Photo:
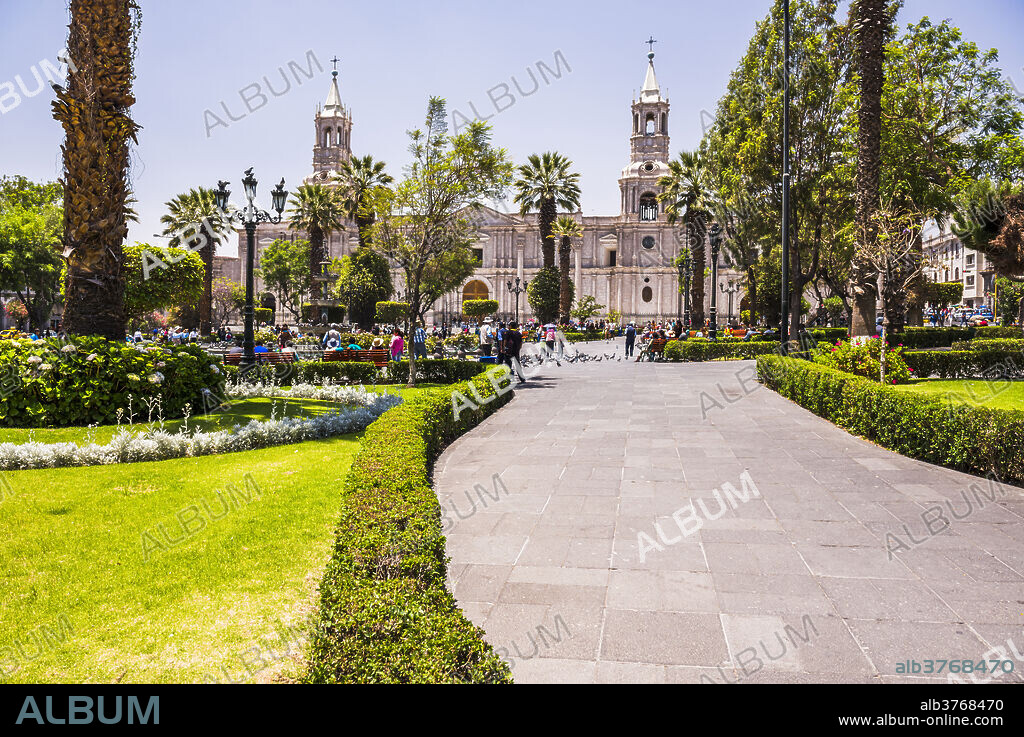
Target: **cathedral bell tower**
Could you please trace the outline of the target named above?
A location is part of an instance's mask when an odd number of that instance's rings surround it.
[[[653,61],[655,55],[652,50],[648,56],[649,61],[644,82],[639,97],[632,102],[632,132],[630,140],[631,156],[630,165],[625,168],[619,181],[622,200],[622,214],[633,220],[654,222],[662,218],[662,208],[655,198],[658,192],[657,180],[668,173],[670,139],[668,131],[670,105],[667,99],[662,98],[657,80]],[[648,42],[653,50],[653,38]]]
[[[350,113],[342,104],[338,84],[337,58],[334,58],[335,69],[332,74],[332,82],[326,102],[322,108],[318,106],[315,119],[316,139],[313,151],[313,181],[328,181],[331,173],[339,170],[341,163],[351,160],[351,136],[352,122]]]

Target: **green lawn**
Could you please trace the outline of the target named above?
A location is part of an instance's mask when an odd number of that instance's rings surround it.
[[[925,394],[948,400],[1000,409],[1011,409],[1024,410],[1024,381],[945,380],[935,379],[925,379],[894,387],[899,390]]]
[[[338,511],[338,492],[359,445],[358,434],[329,439],[218,456],[112,466],[8,472],[0,474],[0,682],[204,682],[209,680],[258,682],[297,675],[300,666],[286,655],[300,653],[305,621],[315,602],[316,588],[329,555]],[[245,418],[269,416],[270,399],[237,403],[229,415],[205,420],[228,425]],[[67,439],[81,439],[83,430],[35,430],[36,440]],[[289,413],[322,411],[330,404],[296,400]],[[27,431],[4,430],[6,438]]]

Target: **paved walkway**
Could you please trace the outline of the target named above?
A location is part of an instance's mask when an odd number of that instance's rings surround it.
[[[849,435],[753,382],[753,363],[663,364],[608,361],[547,368],[507,406],[447,450],[436,467],[436,487],[444,511],[453,592],[463,610],[511,665],[517,682],[873,682],[924,678],[925,660],[1012,659],[1015,672],[1000,679],[1019,681],[1024,659],[1024,492],[902,457]],[[899,663],[919,662],[922,673],[901,674]]]

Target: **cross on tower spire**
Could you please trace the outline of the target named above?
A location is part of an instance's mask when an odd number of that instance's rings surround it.
[[[653,53],[653,45],[658,42],[651,36],[649,40],[645,42],[644,43],[648,44],[650,52]]]
[[[340,60],[335,54],[335,57],[330,60],[333,64],[334,68],[333,75],[337,76],[338,72],[337,71],[337,65]]]

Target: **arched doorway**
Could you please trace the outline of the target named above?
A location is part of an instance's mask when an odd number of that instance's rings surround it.
[[[486,284],[479,280],[473,280],[466,284],[463,289],[463,301],[474,300],[486,300],[490,298],[489,290]]]

